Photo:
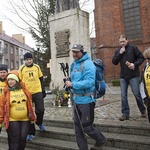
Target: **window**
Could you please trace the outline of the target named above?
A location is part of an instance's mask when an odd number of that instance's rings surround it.
[[[14,61],[11,61],[11,69],[15,68],[14,67]]]
[[[19,51],[17,47],[16,49],[16,56],[20,55],[19,54]]]
[[[10,49],[10,53],[13,54],[14,54],[14,49],[11,45]]]
[[[3,54],[2,42],[0,40],[0,54]]]
[[[139,0],[122,0],[123,7],[124,23],[125,32],[126,36],[130,39],[133,39],[142,38],[142,33],[140,13],[139,4]]]
[[[20,50],[20,55],[23,55],[23,50]]]
[[[19,68],[19,63],[20,62],[16,61],[16,68],[14,69],[18,70]]]
[[[2,64],[2,58],[0,58],[0,64]]]
[[[8,59],[5,59],[5,63],[8,67]]]
[[[7,54],[8,52],[8,44],[5,44],[4,53]]]

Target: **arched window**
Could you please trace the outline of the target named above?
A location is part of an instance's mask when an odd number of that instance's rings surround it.
[[[124,23],[125,32],[126,36],[130,39],[138,39],[142,38],[142,33],[141,22],[140,11],[139,4],[139,0],[122,0],[123,7]]]

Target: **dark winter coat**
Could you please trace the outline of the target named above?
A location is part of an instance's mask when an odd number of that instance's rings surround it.
[[[119,62],[120,64],[120,69],[121,67],[120,74],[120,78],[127,79],[125,80],[130,80],[132,78],[141,76],[140,75],[139,66],[144,62],[144,58],[142,53],[139,50],[137,46],[133,45],[131,45],[128,43],[125,47],[125,52],[122,54],[119,53],[121,48],[121,47],[117,49],[116,48],[115,55],[113,57],[112,62],[114,65],[118,65]],[[129,69],[127,65],[126,64],[125,65],[126,61],[130,61],[129,62],[134,64],[135,65],[135,69],[133,70]]]

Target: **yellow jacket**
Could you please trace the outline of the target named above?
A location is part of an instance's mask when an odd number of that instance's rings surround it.
[[[7,129],[9,125],[9,118],[10,102],[10,89],[9,91],[7,80],[6,81],[6,87],[2,90],[4,91],[0,99],[0,124],[4,123],[5,130],[6,129]],[[27,89],[24,83],[20,80],[18,72],[16,70],[12,70],[14,71],[9,72],[7,76],[10,74],[14,74],[17,75],[18,79],[19,77],[19,82],[27,98],[27,102],[28,116],[30,121],[35,121],[35,117],[32,105],[32,97],[30,93]]]

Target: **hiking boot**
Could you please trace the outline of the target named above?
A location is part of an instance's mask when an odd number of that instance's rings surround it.
[[[38,125],[40,129],[42,132],[46,131],[44,126],[43,125],[43,124],[39,125]]]
[[[100,144],[95,144],[95,146],[90,148],[92,149],[90,150],[101,150],[99,149],[103,148],[103,146],[107,143],[107,139],[104,143]]]
[[[28,141],[32,141],[35,136],[33,135],[28,135],[26,140]]]
[[[118,119],[121,121],[129,120],[129,116],[122,116]]]
[[[107,142],[107,140],[106,137],[104,142],[100,144],[97,143],[93,146],[95,147],[93,147],[89,150],[101,150],[99,149],[103,148],[103,147]]]
[[[141,117],[144,118],[146,118],[147,114],[144,112],[145,113],[141,113]]]

